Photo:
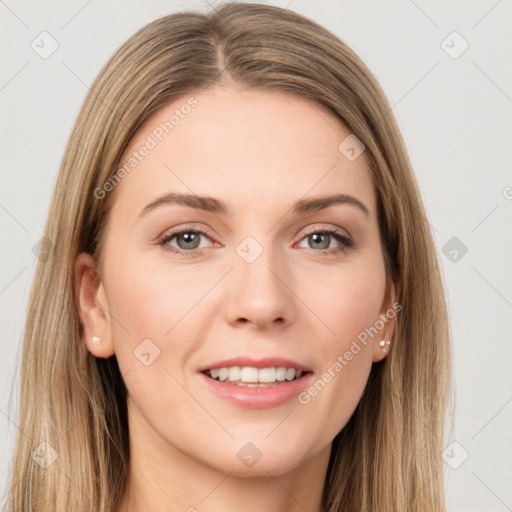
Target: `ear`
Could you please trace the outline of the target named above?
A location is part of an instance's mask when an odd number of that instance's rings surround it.
[[[373,356],[373,362],[381,361],[387,354],[391,347],[388,342],[383,348],[378,343],[382,341],[391,341],[396,322],[396,318],[402,308],[402,306],[397,302],[397,298],[400,297],[401,285],[399,281],[392,278],[388,277],[386,285],[386,291],[385,296],[379,317],[379,319],[376,323],[379,327],[379,333],[374,337]]]
[[[112,338],[110,317],[107,299],[104,287],[100,280],[95,260],[92,255],[85,253],[80,253],[75,262],[74,272],[76,293],[75,299],[84,334],[84,342],[87,349],[96,357],[105,358],[112,356],[115,352]],[[92,342],[94,337],[101,338],[99,343]]]

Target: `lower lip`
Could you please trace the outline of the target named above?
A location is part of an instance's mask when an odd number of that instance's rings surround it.
[[[283,382],[272,386],[262,387],[255,387],[239,386],[235,384],[226,383],[215,380],[200,372],[200,377],[213,393],[233,403],[242,407],[255,409],[270,408],[276,407],[297,396],[308,386],[314,374],[309,373],[296,380]]]

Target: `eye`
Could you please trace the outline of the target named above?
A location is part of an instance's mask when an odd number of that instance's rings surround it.
[[[316,252],[322,252],[328,254],[337,254],[353,246],[353,241],[341,232],[333,228],[325,228],[321,229],[312,230],[301,240],[306,240],[308,246]],[[336,244],[337,241],[338,246],[332,246],[332,243]]]
[[[201,246],[201,238],[211,241],[210,236],[205,232],[192,227],[185,226],[183,228],[164,235],[160,238],[159,244],[167,251],[186,256],[193,256],[200,255],[203,249],[209,247],[209,244]],[[353,247],[353,241],[347,236],[335,228],[328,228],[318,229],[309,230],[307,235],[301,241],[306,240],[310,249],[315,252],[328,255],[342,253],[345,249]]]
[[[202,249],[209,246],[208,244],[201,247],[201,237],[210,240],[209,236],[203,231],[187,227],[164,235],[159,241],[159,243],[164,249],[175,253],[189,255],[200,253]]]

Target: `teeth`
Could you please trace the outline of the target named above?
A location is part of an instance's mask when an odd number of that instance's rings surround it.
[[[241,367],[231,367],[230,369],[229,367],[228,379],[231,381],[235,381],[240,380],[241,376]]]
[[[259,381],[259,371],[257,368],[249,367],[242,367],[239,380],[243,382],[250,383],[258,383]]]
[[[276,370],[276,377],[277,381],[283,381],[286,379],[286,375],[287,369],[284,367],[278,367]]]
[[[262,383],[268,383],[275,382],[276,380],[276,369],[274,368],[265,368],[259,370],[258,381]]]
[[[241,384],[246,384],[250,387],[256,386],[260,383],[266,384],[278,382],[289,381],[300,378],[303,372],[294,368],[278,367],[279,368],[272,367],[259,369],[254,367],[242,367],[237,366],[233,367],[226,367],[209,370],[208,373],[212,378],[220,381],[237,382]]]
[[[219,369],[219,379],[220,381],[224,381],[228,378],[229,370],[229,369],[224,367]]]
[[[291,379],[292,381],[295,375],[295,370],[293,369],[287,369],[286,374],[286,380],[290,381]]]

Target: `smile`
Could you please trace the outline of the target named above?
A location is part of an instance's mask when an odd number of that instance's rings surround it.
[[[276,367],[259,368],[246,366],[243,367],[237,366],[231,367],[223,367],[204,371],[203,373],[212,379],[218,381],[241,386],[254,387],[264,387],[298,379],[306,372],[294,368]]]

